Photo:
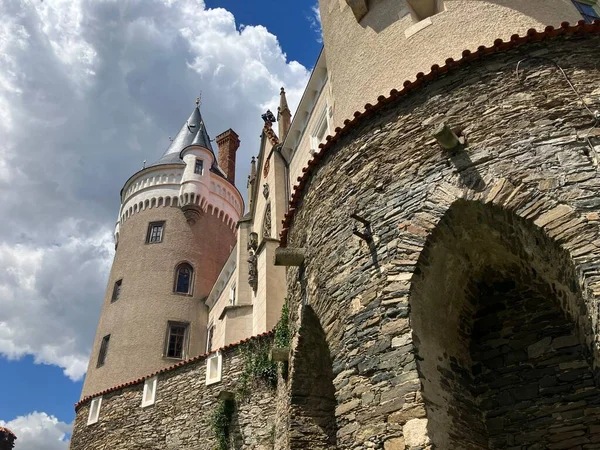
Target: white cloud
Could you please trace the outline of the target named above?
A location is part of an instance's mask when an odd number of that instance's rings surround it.
[[[25,416],[20,416],[11,421],[7,422],[0,420],[0,426],[6,427],[13,431],[17,437],[15,444],[15,450],[67,450],[69,446],[68,435],[71,433],[72,425],[61,422],[54,416],[50,416],[45,413],[36,411]]]
[[[310,24],[311,29],[313,29],[317,34],[317,42],[323,43],[322,28],[322,23],[320,13],[319,4],[317,1],[311,8],[311,14],[307,18]]]
[[[0,209],[3,219],[0,248],[0,354],[14,359],[30,353],[37,362],[58,365],[74,380],[84,375],[112,257],[111,236],[119,205],[119,191],[126,179],[147,162],[158,159],[193,107],[196,96],[202,91],[202,111],[210,134],[214,136],[230,127],[239,132],[242,144],[238,154],[238,184],[243,193],[251,156],[257,152],[262,124],[260,115],[266,108],[276,109],[280,86],[285,86],[291,108],[298,103],[309,74],[300,63],[287,60],[275,36],[262,26],[237,27],[234,16],[223,8],[209,9],[199,0],[0,0]]]

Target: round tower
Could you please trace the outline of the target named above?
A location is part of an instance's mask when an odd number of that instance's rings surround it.
[[[116,251],[82,393],[83,397],[149,374],[179,361],[204,353],[206,346],[207,311],[204,301],[235,244],[236,223],[243,211],[243,198],[230,179],[218,166],[197,102],[196,107],[160,160],[136,173],[127,180],[121,192],[121,206],[115,232]]]

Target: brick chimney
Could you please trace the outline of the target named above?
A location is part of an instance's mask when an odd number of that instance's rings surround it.
[[[12,431],[6,428],[0,427],[0,450],[12,450],[14,446],[14,442],[16,439],[16,437]]]
[[[216,137],[216,142],[218,146],[218,165],[225,174],[228,180],[233,184],[235,183],[235,174],[236,152],[240,144],[239,136],[231,128]]]

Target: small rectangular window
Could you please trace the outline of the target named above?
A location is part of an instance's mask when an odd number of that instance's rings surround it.
[[[102,397],[98,397],[91,400],[90,407],[87,424],[88,425],[94,424],[98,422],[101,404],[102,402]]]
[[[216,383],[221,381],[222,375],[222,356],[220,352],[218,352],[206,359],[206,379],[205,384],[208,385]]]
[[[122,283],[122,279],[116,281],[114,285],[111,302],[114,302],[119,299]]]
[[[592,23],[596,20],[600,19],[600,16],[594,6],[591,5],[584,2],[573,0],[574,5],[587,23]]]
[[[166,349],[165,356],[171,358],[184,359],[186,354],[187,338],[188,324],[175,322],[169,322],[168,325]]]
[[[207,337],[206,352],[210,352],[212,348],[212,343],[214,332],[214,325],[210,324],[207,331]]]
[[[110,338],[110,334],[105,336],[104,336],[102,340],[98,358],[97,367],[104,365],[106,359]]]
[[[164,225],[164,221],[162,222],[153,222],[149,224],[146,241],[148,243],[159,243],[162,241]]]
[[[146,407],[155,404],[155,399],[157,384],[157,378],[156,376],[149,379],[145,380],[143,392],[142,401],[141,407]]]
[[[199,159],[196,159],[194,172],[197,174],[202,174],[203,172],[203,161]]]

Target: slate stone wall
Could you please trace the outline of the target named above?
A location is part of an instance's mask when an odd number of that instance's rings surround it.
[[[298,334],[302,335],[301,304],[310,305],[325,335],[332,362],[336,407],[334,414],[337,448],[383,448],[389,450],[412,448],[596,448],[600,421],[596,383],[599,358],[598,299],[600,292],[600,178],[597,173],[598,131],[595,121],[554,64],[560,64],[591,110],[600,109],[599,37],[570,36],[532,44],[470,63],[453,73],[428,84],[372,116],[328,152],[306,188],[289,233],[288,246],[306,249],[305,266],[288,270],[288,294]],[[465,138],[468,145],[453,155],[442,151],[430,133],[443,120]],[[369,221],[373,239],[370,243],[353,234],[353,227],[364,233],[363,225],[349,217],[353,212]],[[514,282],[497,297],[494,288]],[[523,419],[534,411],[538,414],[531,422]],[[501,375],[490,378],[493,366]],[[296,374],[292,360],[289,376]]]
[[[105,449],[118,450],[154,450],[217,449],[217,442],[210,426],[210,417],[217,404],[217,395],[222,391],[236,392],[243,364],[239,346],[223,352],[222,382],[205,386],[205,359],[159,374],[155,404],[144,408],[140,407],[143,390],[143,383],[116,391],[103,396],[98,424],[86,425],[89,412],[90,401],[78,408],[70,450],[94,450]],[[243,400],[236,400],[231,429],[231,448],[264,450],[273,448],[275,429],[275,408],[276,390],[260,383],[251,387],[249,397]]]

